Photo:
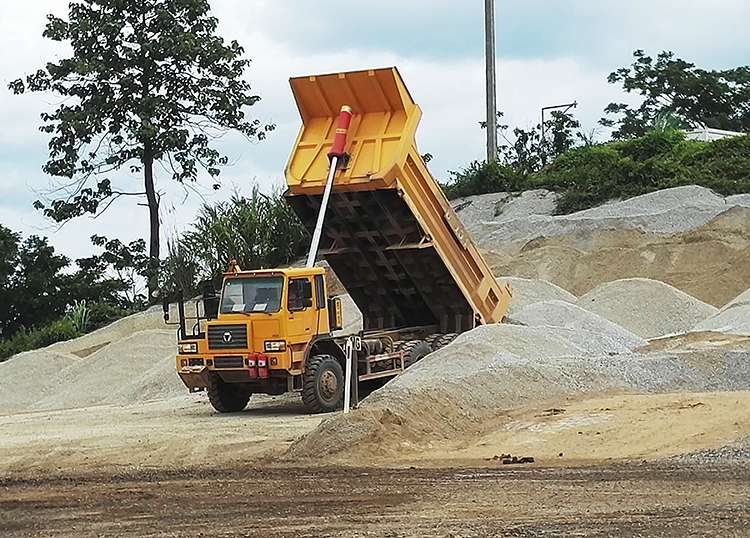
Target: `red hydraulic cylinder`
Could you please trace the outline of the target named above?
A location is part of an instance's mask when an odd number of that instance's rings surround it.
[[[352,108],[344,104],[341,108],[338,120],[333,143],[328,155],[329,159],[335,157],[339,159],[345,155],[345,147],[347,139],[347,135],[352,117]]]

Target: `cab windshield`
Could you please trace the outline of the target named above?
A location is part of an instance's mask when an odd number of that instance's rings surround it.
[[[223,288],[221,306],[221,313],[225,314],[236,313],[274,313],[280,310],[283,281],[282,277],[273,276],[269,277],[235,278],[226,280]]]

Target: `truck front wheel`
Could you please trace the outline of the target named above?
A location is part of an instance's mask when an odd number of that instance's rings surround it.
[[[306,364],[303,380],[302,400],[307,409],[313,413],[328,412],[334,411],[342,406],[344,390],[344,375],[342,367],[336,359],[329,355],[317,355],[309,358]]]
[[[250,390],[242,384],[236,383],[226,383],[217,375],[210,375],[208,385],[208,393],[209,401],[216,411],[223,413],[238,412],[243,410],[247,405],[251,395]]]

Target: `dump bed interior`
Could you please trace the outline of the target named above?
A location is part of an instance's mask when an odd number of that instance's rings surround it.
[[[353,110],[347,149],[350,158],[336,175],[323,230],[320,253],[328,262],[363,314],[365,330],[387,329],[435,325],[442,332],[460,332],[481,324],[501,321],[507,310],[511,292],[509,286],[500,286],[429,172],[417,150],[414,137],[421,114],[395,68],[388,68],[318,76],[293,78],[290,83],[304,123],[286,168],[287,199],[307,228],[313,231],[320,206],[328,168],[327,153],[333,140],[336,118],[341,105],[350,105]]]

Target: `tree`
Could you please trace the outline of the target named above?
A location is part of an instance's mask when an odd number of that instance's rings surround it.
[[[219,169],[229,161],[212,145],[215,139],[228,130],[236,130],[251,139],[261,139],[274,127],[246,117],[246,108],[260,100],[243,77],[250,61],[243,58],[243,49],[235,40],[228,44],[216,34],[218,20],[211,16],[208,0],[82,0],[69,3],[68,21],[50,14],[43,36],[55,41],[71,43],[73,54],[10,84],[15,93],[50,91],[65,99],[54,112],[42,114],[42,131],[51,135],[48,161],[42,170],[60,179],[64,195],[47,203],[38,200],[34,205],[58,223],[85,214],[100,214],[121,197],[145,198],[149,213],[149,293],[156,289],[160,249],[159,209],[161,192],[157,192],[154,165],[159,162],[173,179],[185,185],[197,180],[202,169],[218,186]],[[143,189],[117,189],[109,175],[121,170],[143,177]]]
[[[278,191],[266,196],[255,186],[248,198],[236,194],[228,201],[202,207],[195,222],[172,249],[173,253],[178,259],[183,258],[184,266],[203,279],[214,279],[222,274],[231,259],[237,260],[242,268],[249,269],[276,267],[290,263],[306,253],[309,237],[307,231]],[[175,276],[173,285],[185,282],[186,278]]]
[[[639,49],[633,53],[634,61],[631,66],[621,68],[610,74],[607,80],[613,84],[620,83],[627,93],[636,93],[644,97],[642,102],[637,108],[621,103],[611,103],[605,109],[606,117],[599,122],[603,125],[616,128],[612,136],[617,139],[632,138],[642,136],[649,130],[662,124],[665,118],[671,118],[671,125],[683,128],[699,128],[706,127],[744,132],[750,130],[750,66],[724,70],[706,70],[698,68],[693,64],[675,57],[674,52],[662,52],[654,59]]]
[[[537,172],[557,156],[574,147],[581,142],[586,142],[586,138],[580,131],[580,122],[569,112],[553,111],[548,119],[544,122],[544,137],[542,133],[542,125],[538,124],[528,130],[516,127],[508,134],[509,125],[502,124],[503,112],[497,111],[498,132],[501,142],[498,146],[498,156],[500,162],[522,175],[529,175]],[[486,122],[480,122],[481,128],[486,128]]]

